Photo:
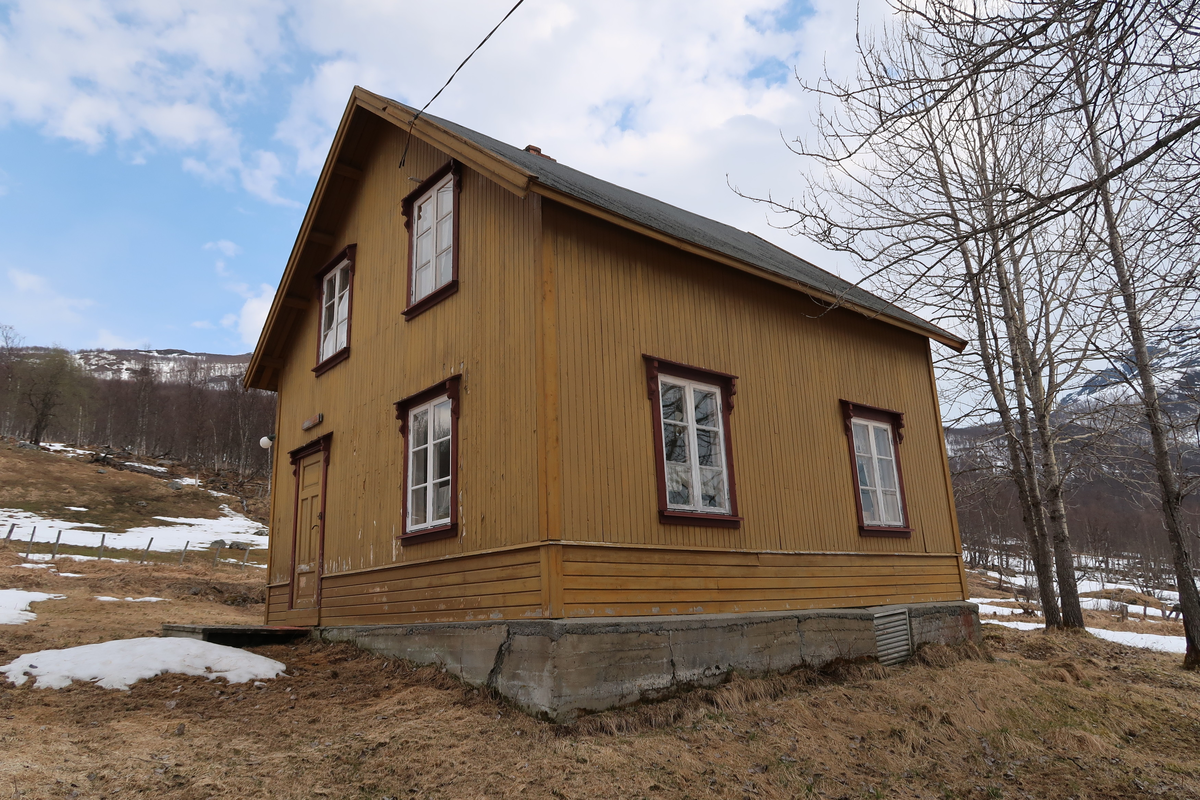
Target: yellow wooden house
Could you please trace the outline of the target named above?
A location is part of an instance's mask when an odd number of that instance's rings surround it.
[[[314,192],[246,377],[246,385],[277,392],[267,624],[345,626],[500,620],[649,617],[844,608],[965,600],[966,586],[931,359],[930,340],[961,350],[957,337],[754,236],[579,172],[530,147],[519,149],[431,115],[355,87]]]

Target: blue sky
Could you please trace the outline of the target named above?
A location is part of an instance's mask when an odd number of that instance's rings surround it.
[[[0,3],[0,275],[0,323],[14,326],[29,344],[60,344],[67,347],[152,347],[230,353],[251,351],[345,102],[354,84],[421,106],[510,6],[510,0],[444,0],[437,4],[364,0],[339,4],[250,0],[39,0]],[[519,146],[531,143],[572,166],[757,233],[829,268],[845,270],[835,259],[773,227],[764,209],[737,197],[728,186],[788,198],[801,165],[782,142],[806,134],[812,109],[793,77],[852,65],[855,7],[833,2],[682,0],[583,2],[527,0],[429,110]]]

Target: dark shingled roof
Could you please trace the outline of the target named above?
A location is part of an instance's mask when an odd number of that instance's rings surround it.
[[[431,122],[532,174],[537,182],[597,207],[673,237],[725,255],[787,278],[832,296],[840,298],[873,312],[890,316],[939,338],[961,341],[959,337],[754,235],[600,179],[539,155],[517,148],[455,123],[429,114],[422,114]],[[416,110],[394,100],[389,101],[413,114]]]

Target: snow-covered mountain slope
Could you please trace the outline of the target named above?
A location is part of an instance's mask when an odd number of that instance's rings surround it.
[[[172,383],[182,383],[192,379],[208,384],[219,384],[241,376],[249,363],[250,354],[234,355],[196,353],[175,349],[157,350],[80,350],[73,354],[76,360],[85,371],[99,378],[134,379],[142,369],[149,368],[155,372],[159,380]]]

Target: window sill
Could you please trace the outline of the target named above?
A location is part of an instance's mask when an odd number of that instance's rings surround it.
[[[451,295],[458,291],[458,280],[454,279],[418,301],[412,304],[402,312],[406,320],[410,320],[414,318]]]
[[[871,537],[896,538],[910,538],[913,531],[913,529],[905,527],[881,526],[868,526],[860,525],[859,528],[860,535]]]
[[[739,528],[743,518],[725,514],[711,514],[659,509],[659,521],[663,524],[686,525],[702,527]]]
[[[338,351],[320,363],[312,369],[315,375],[320,376],[336,365],[348,359],[351,349],[347,346]]]
[[[453,537],[457,536],[457,523],[451,523],[423,529],[395,537],[404,546]]]

